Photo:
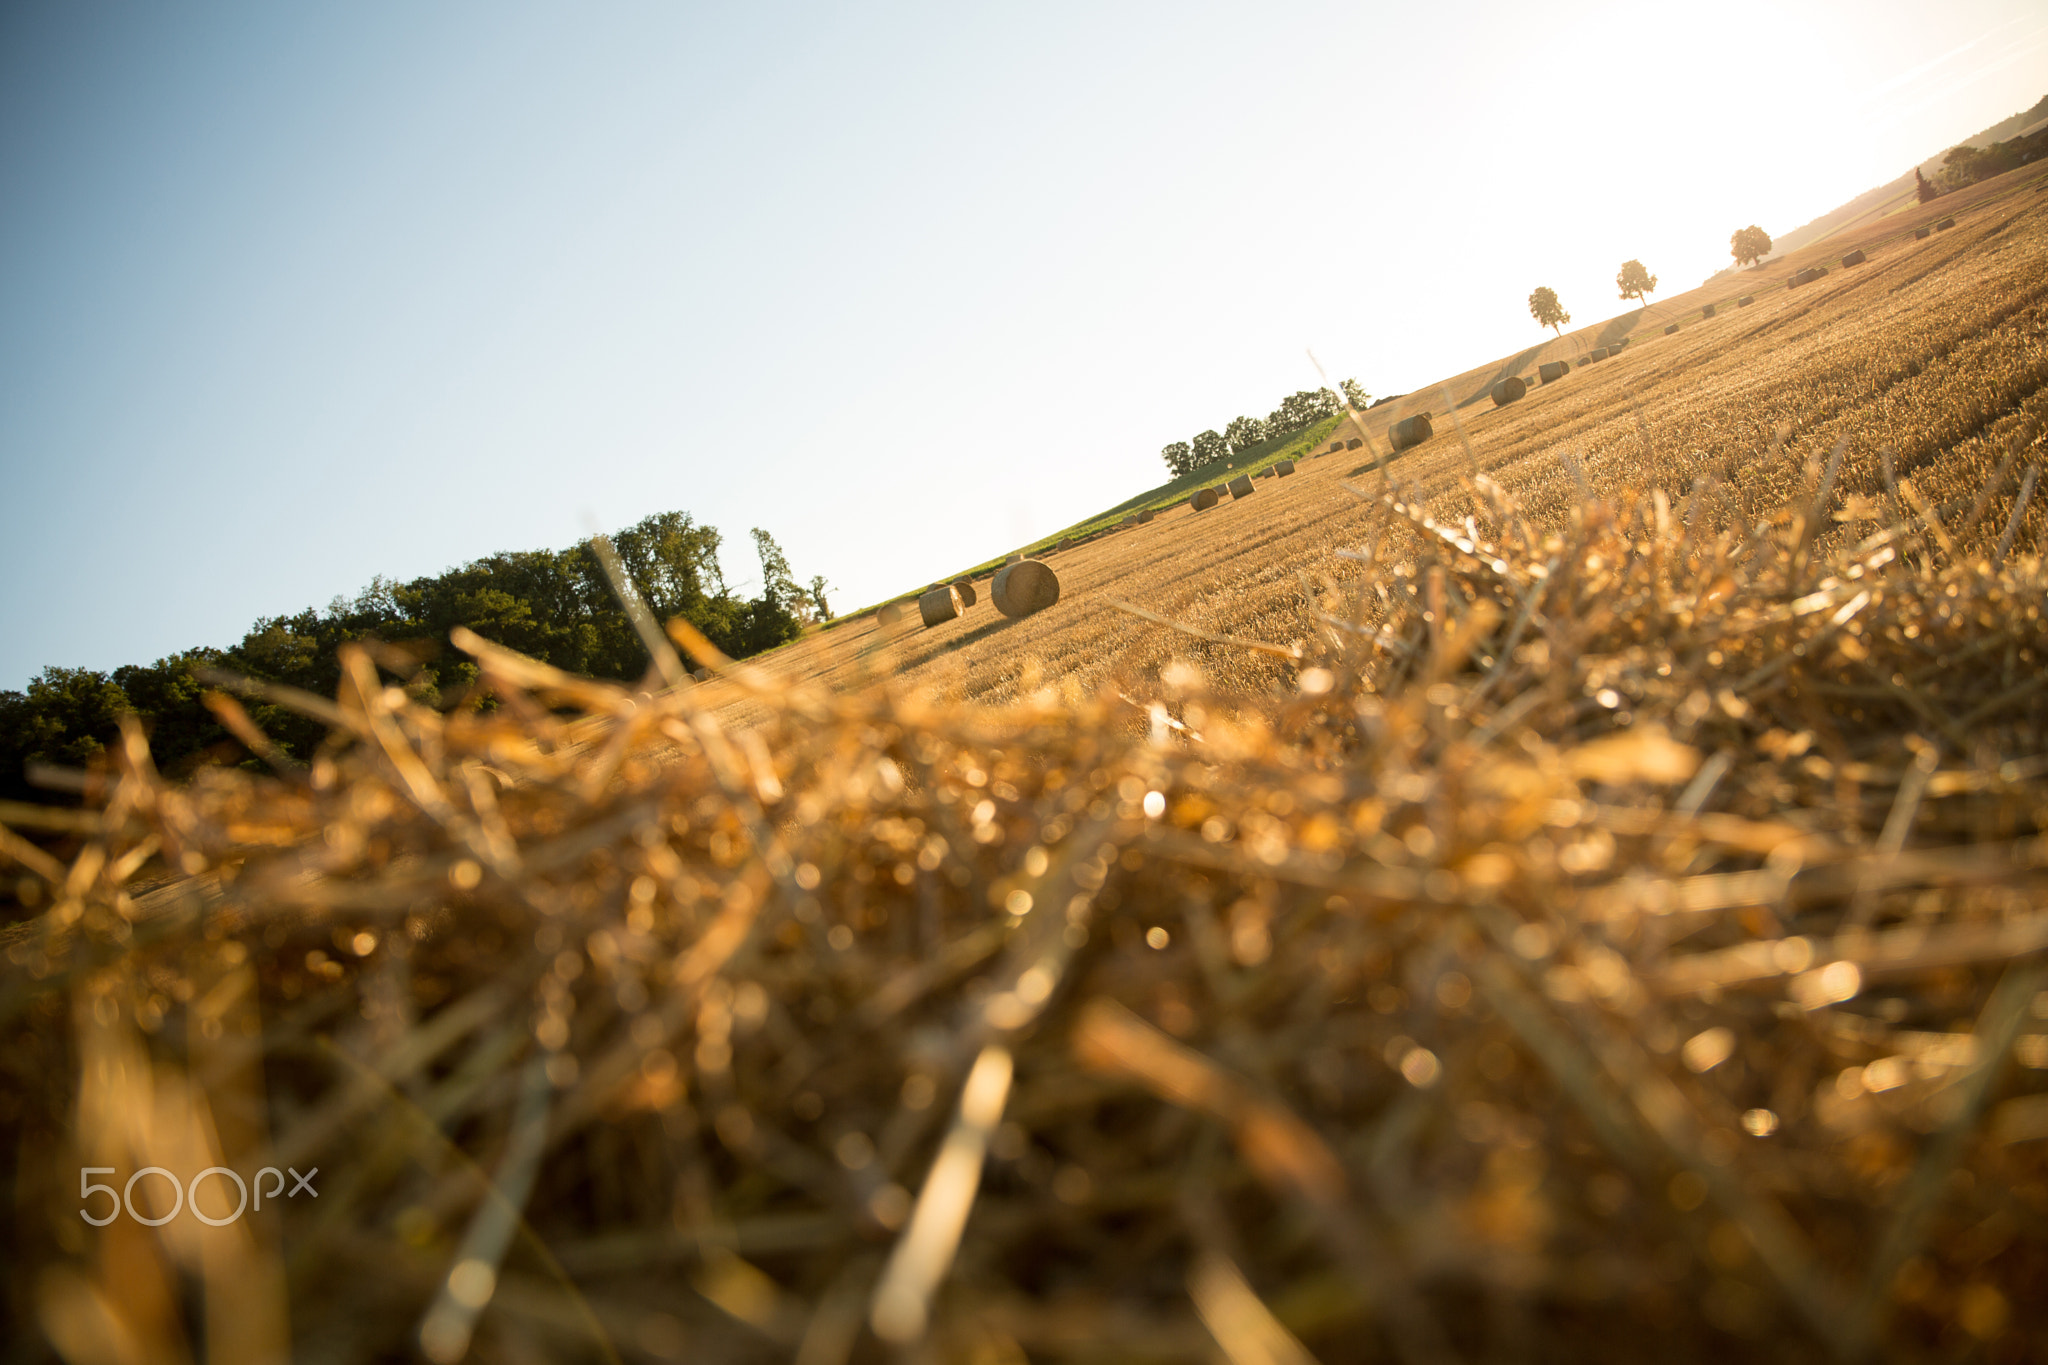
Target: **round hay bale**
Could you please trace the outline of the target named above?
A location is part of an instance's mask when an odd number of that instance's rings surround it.
[[[1538,375],[1541,383],[1546,384],[1559,380],[1569,372],[1569,366],[1567,362],[1544,362],[1538,366]]]
[[[1006,561],[1006,564],[1014,564],[1020,562],[1024,557],[1023,552],[1011,552]]]
[[[1295,472],[1296,467],[1294,462],[1290,460],[1281,460],[1271,467],[1275,477],[1284,477],[1289,476]]]
[[[903,609],[899,604],[893,602],[884,605],[876,612],[876,619],[879,625],[886,627],[894,626],[902,620],[904,614]]]
[[[1939,221],[1935,225],[1935,231],[1945,231],[1955,227],[1955,220],[1951,217]]]
[[[1210,488],[1203,488],[1195,491],[1189,499],[1190,506],[1196,512],[1210,509],[1217,505],[1218,499],[1214,490]]]
[[[951,584],[929,590],[918,598],[918,607],[924,628],[929,628],[957,618],[963,607],[958,592]]]
[[[1153,520],[1156,514],[1155,509],[1146,509],[1138,514],[1137,519],[1140,524],[1146,524]]]
[[[1057,543],[1055,548],[1063,551],[1073,548],[1075,541],[1070,537],[1062,537]]]
[[[1058,577],[1051,567],[1037,560],[1026,559],[1000,570],[991,584],[991,598],[998,611],[1007,617],[1021,619],[1051,606],[1059,600],[1060,588]]]
[[[1924,226],[1916,229],[1913,234],[1915,240],[1924,240],[1930,236],[1932,229]]]
[[[1497,383],[1492,387],[1491,396],[1496,407],[1501,407],[1525,397],[1527,390],[1526,382],[1516,377],[1510,377]]]
[[[1343,449],[1343,442],[1340,438],[1339,440],[1332,440],[1327,450],[1333,453]]]
[[[1226,486],[1229,493],[1233,499],[1239,499],[1251,495],[1254,491],[1253,485],[1249,476],[1240,475],[1228,482]]]
[[[1737,307],[1746,307],[1751,305],[1754,301],[1753,295],[1744,295],[1737,299]]]
[[[1362,438],[1354,437],[1347,440],[1345,444],[1346,450],[1355,450],[1361,448],[1363,444]]]
[[[1593,349],[1587,356],[1588,362],[1596,362],[1606,359],[1609,353],[1607,349],[1603,347]]]
[[[1395,423],[1389,429],[1389,440],[1393,450],[1397,453],[1421,444],[1433,435],[1429,414],[1424,412]]]
[[[692,672],[691,676],[696,682],[701,683],[709,680],[712,676],[712,670],[708,667],[700,667]]]
[[[1671,335],[1676,333],[1681,329],[1678,323],[1673,323],[1666,326],[1664,330],[1664,335]]]
[[[970,579],[963,577],[953,581],[951,585],[958,594],[963,608],[975,605],[978,600],[977,591]]]
[[[1847,268],[1864,263],[1867,259],[1865,251],[1861,249],[1857,249],[1841,258],[1841,267]]]
[[[1715,304],[1709,303],[1702,306],[1702,319],[1716,317],[1717,309]]]

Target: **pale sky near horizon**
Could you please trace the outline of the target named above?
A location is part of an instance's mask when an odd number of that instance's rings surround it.
[[[1673,293],[1725,266],[1735,227],[1794,228],[2048,94],[2048,13],[2034,0],[1706,5],[1225,5],[78,4],[16,0],[0,16],[0,688],[18,688],[46,664],[105,668],[238,639],[252,622],[503,550],[555,547],[671,509],[720,528],[729,580],[758,581],[748,527],[775,534],[801,579],[823,573],[844,610],[956,571],[1160,482],[1159,447],[1318,383],[1304,351],[1377,394],[1409,390],[1541,340],[1524,298],[1549,283],[1582,325],[1618,313],[1617,264],[1639,256]]]

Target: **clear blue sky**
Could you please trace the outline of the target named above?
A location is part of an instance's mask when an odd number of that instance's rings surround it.
[[[81,4],[11,0],[0,16],[0,687],[19,687],[44,664],[106,668],[239,638],[250,622],[501,550],[557,546],[673,508],[721,529],[730,579],[756,580],[748,527],[776,534],[801,578],[822,572],[849,608],[964,566],[1157,483],[1160,446],[1317,383],[1304,348],[1377,394],[1407,390],[1539,339],[1522,300],[1550,283],[1582,323],[1612,314],[1617,263],[1633,256],[1680,289],[1721,267],[1736,226],[1786,231],[2048,93],[2048,15],[2035,0],[1728,5],[679,4]]]

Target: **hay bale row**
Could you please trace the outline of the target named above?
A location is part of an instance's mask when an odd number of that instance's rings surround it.
[[[1862,249],[1858,249],[1849,253],[1842,258],[1840,263],[1843,268],[1847,268],[1864,263],[1867,259],[1866,252]]]
[[[1935,224],[1935,231],[1945,231],[1955,227],[1955,220],[1951,217],[1942,220]]]
[[[1587,364],[1604,360],[1608,355],[1608,350],[1604,346],[1591,351],[1586,358]]]
[[[1343,449],[1345,443],[1340,439],[1332,440],[1328,448],[1328,453],[1333,453]]]
[[[1546,362],[1540,364],[1538,368],[1538,374],[1540,382],[1547,385],[1564,377],[1569,371],[1569,364],[1565,362]]]
[[[1744,295],[1737,299],[1737,307],[1749,307],[1754,301],[1753,295]]]
[[[1291,476],[1296,470],[1295,462],[1288,460],[1280,460],[1271,468],[1276,477],[1284,477]]]
[[[1803,269],[1794,274],[1788,281],[1788,288],[1795,288],[1814,281],[1824,276],[1827,272],[1827,268],[1823,266],[1817,266]]]
[[[1155,518],[1156,514],[1156,509],[1145,509],[1137,514],[1137,519],[1140,525],[1147,524]]]
[[[1527,384],[1518,377],[1510,377],[1497,383],[1492,387],[1491,396],[1496,407],[1503,407],[1524,397],[1527,392]]]
[[[1664,335],[1671,335],[1677,333],[1680,329],[1679,323],[1671,323],[1666,326],[1664,330]]]
[[[1364,443],[1361,437],[1352,437],[1346,441],[1345,447],[1346,451],[1360,449]]]
[[[1056,604],[1060,594],[1059,580],[1052,568],[1039,560],[1025,559],[998,572],[991,585],[991,599],[999,612],[1009,618],[1020,619]]]
[[[1233,500],[1243,498],[1252,494],[1254,490],[1252,482],[1249,476],[1241,474],[1229,481],[1226,487]]]
[[[924,628],[930,628],[955,619],[961,614],[963,604],[958,590],[950,584],[928,590],[918,598],[918,608]]]
[[[1198,512],[1210,509],[1217,505],[1218,499],[1215,491],[1211,488],[1204,487],[1196,490],[1190,497],[1189,504],[1193,511]]]
[[[1395,423],[1389,428],[1388,437],[1393,450],[1398,453],[1420,444],[1429,439],[1433,434],[1429,413],[1424,412]]]

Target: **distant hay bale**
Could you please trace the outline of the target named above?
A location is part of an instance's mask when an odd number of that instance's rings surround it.
[[[951,585],[958,594],[963,607],[970,607],[976,604],[978,600],[977,591],[970,579],[963,577],[953,581]]]
[[[1355,450],[1361,448],[1363,444],[1362,438],[1354,437],[1347,440],[1345,444],[1346,450]]]
[[[1497,383],[1492,387],[1491,396],[1496,407],[1503,407],[1524,397],[1527,392],[1527,384],[1518,377],[1510,377]]]
[[[1737,307],[1746,307],[1751,305],[1754,301],[1753,295],[1744,295],[1737,299]]]
[[[1703,304],[1701,312],[1703,319],[1715,317],[1717,313],[1717,307],[1714,303]]]
[[[1664,328],[1664,335],[1671,335],[1677,333],[1680,329],[1679,323],[1671,323]]]
[[[1210,509],[1217,505],[1218,497],[1213,489],[1205,487],[1197,490],[1191,495],[1189,502],[1192,509],[1197,512]]]
[[[1292,475],[1295,471],[1296,466],[1294,461],[1284,459],[1272,465],[1272,472],[1277,477],[1284,477]]]
[[[1393,450],[1397,453],[1421,444],[1434,434],[1428,414],[1424,412],[1395,423],[1389,428],[1388,437]]]
[[[1146,524],[1153,520],[1156,514],[1155,509],[1147,509],[1138,513],[1137,519],[1140,524]]]
[[[904,614],[903,609],[899,604],[893,602],[884,605],[876,612],[876,619],[879,625],[885,627],[894,626],[902,620]]]
[[[1955,220],[1951,217],[1941,220],[1935,224],[1935,231],[1945,231],[1955,227]]]
[[[1827,272],[1825,267],[1816,266],[1803,269],[1792,276],[1788,282],[1788,287],[1797,287],[1814,281],[1824,276]]]
[[[1928,227],[1924,226],[1916,229],[1913,234],[1915,240],[1924,240],[1930,236],[1932,229]]]
[[[925,592],[917,600],[922,623],[926,629],[957,618],[962,610],[962,604],[958,590],[949,584]]]
[[[1593,349],[1587,356],[1588,362],[1597,362],[1605,359],[1608,355],[1608,350],[1603,347]]]
[[[1544,362],[1538,366],[1538,375],[1541,383],[1548,384],[1564,377],[1569,371],[1569,364],[1565,362]]]
[[[708,667],[700,667],[692,672],[691,677],[697,682],[701,683],[709,680],[712,676],[712,670]]]
[[[1024,557],[1023,552],[1020,551],[1011,553],[1006,560],[1006,564],[1014,564],[1020,562]]]
[[[1228,482],[1226,486],[1228,492],[1234,500],[1249,496],[1254,492],[1253,484],[1249,476],[1239,475]]]
[[[1075,542],[1072,537],[1062,537],[1057,543],[1055,548],[1062,551],[1074,548]]]
[[[1273,470],[1271,465],[1258,471],[1253,477],[1260,479],[1270,478],[1273,477]]]
[[[1343,449],[1343,442],[1341,439],[1331,440],[1328,451],[1333,453]]]
[[[1057,575],[1050,566],[1036,560],[1027,559],[1006,567],[997,573],[991,585],[991,598],[998,611],[1007,617],[1020,619],[1052,606],[1060,597],[1060,585]]]
[[[1847,268],[1864,263],[1867,259],[1866,252],[1862,249],[1857,249],[1841,258],[1841,266]]]

